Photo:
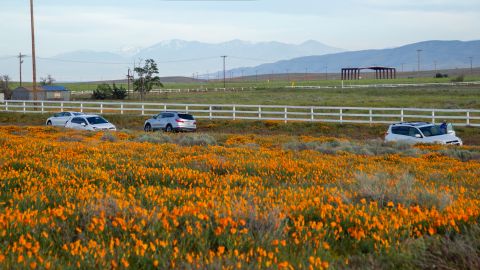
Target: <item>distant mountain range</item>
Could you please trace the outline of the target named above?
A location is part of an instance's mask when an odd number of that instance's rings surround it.
[[[350,67],[383,66],[394,67],[401,71],[410,71],[417,70],[418,56],[420,54],[420,68],[424,70],[462,68],[471,66],[469,58],[473,57],[474,67],[480,60],[480,40],[472,41],[427,41],[407,45],[396,48],[356,51],[347,51],[329,46],[316,41],[307,41],[298,45],[275,42],[265,42],[255,43],[237,40],[214,44],[195,41],[172,40],[162,42],[147,48],[127,48],[119,52],[74,51],[47,58],[37,58],[37,78],[43,77],[50,74],[59,81],[98,81],[123,79],[127,73],[128,68],[133,68],[134,62],[138,65],[139,61],[151,58],[157,62],[161,76],[183,76],[204,78],[208,77],[213,78],[222,77],[223,62],[220,56],[226,55],[227,76],[240,77],[258,74],[285,73],[308,73],[339,72],[342,67]],[[0,57],[0,74],[9,74],[13,80],[18,80],[18,59],[13,57],[7,58]],[[31,63],[28,57],[23,66],[23,78],[31,78]]]
[[[118,52],[99,52],[84,50],[65,53],[47,58],[37,58],[38,78],[50,74],[59,81],[107,80],[124,78],[129,67],[133,68],[134,63],[138,64],[142,60],[153,58],[157,63],[161,76],[174,76],[181,75],[190,77],[209,73],[223,68],[223,62],[220,56],[227,55],[227,66],[231,68],[254,65],[308,55],[321,55],[340,52],[344,50],[326,45],[316,41],[309,41],[299,44],[289,44],[277,42],[265,42],[255,43],[238,40],[234,40],[222,43],[206,43],[195,41],[186,41],[177,39],[161,42],[148,48],[126,48]],[[18,62],[15,58],[8,61],[0,61],[0,73],[10,74],[13,78],[18,77]],[[30,68],[25,68],[24,78],[31,78]],[[25,59],[25,67],[31,66],[30,59]]]
[[[237,76],[241,74],[248,76],[259,74],[284,73],[303,73],[307,72],[316,73],[322,73],[326,71],[333,73],[339,73],[341,68],[354,67],[384,66],[397,68],[398,71],[418,71],[419,55],[420,57],[420,70],[450,69],[470,67],[470,56],[474,65],[480,61],[480,40],[474,41],[426,41],[389,49],[355,51],[315,56],[308,56],[268,63],[252,67],[245,67],[228,70]]]

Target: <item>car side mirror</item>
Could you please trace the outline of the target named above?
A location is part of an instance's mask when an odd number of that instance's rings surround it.
[[[420,134],[415,134],[415,137],[418,138],[422,138],[422,135]]]
[[[159,117],[156,115],[152,117],[154,118],[152,119],[157,119]]]

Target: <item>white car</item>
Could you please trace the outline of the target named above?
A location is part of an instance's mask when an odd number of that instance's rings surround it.
[[[116,127],[112,124],[102,117],[97,115],[79,115],[81,116],[76,116],[69,119],[65,125],[66,128],[70,128],[74,129],[83,130],[95,131],[104,130],[116,131]]]
[[[80,112],[74,112],[70,111],[68,112],[62,112],[56,113],[52,116],[47,119],[46,121],[46,125],[49,126],[65,126],[66,123],[71,117],[83,115],[85,114]]]
[[[385,137],[385,141],[388,142],[405,141],[413,144],[420,143],[433,143],[453,145],[463,145],[462,140],[456,136],[455,131],[453,131],[453,126],[449,124],[446,132],[441,130],[440,126],[431,123],[425,122],[404,122],[390,125]]]

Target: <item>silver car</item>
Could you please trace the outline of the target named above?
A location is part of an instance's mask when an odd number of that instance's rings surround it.
[[[83,114],[85,113],[68,111],[66,112],[62,112],[56,113],[52,116],[47,119],[46,121],[46,125],[49,126],[65,126],[66,122],[71,118],[75,116],[85,115]]]
[[[145,121],[144,130],[147,132],[158,130],[163,130],[168,132],[179,131],[189,131],[193,132],[197,130],[196,121],[192,115],[184,113],[165,111],[167,112],[162,112]]]

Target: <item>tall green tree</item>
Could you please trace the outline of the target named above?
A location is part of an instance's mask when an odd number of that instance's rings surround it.
[[[159,73],[157,65],[153,59],[147,59],[143,67],[135,67],[134,71],[136,72],[138,76],[134,83],[134,90],[139,92],[142,100],[144,100],[144,95],[152,90],[154,86],[158,86],[163,87],[163,85],[160,80],[160,77],[156,74],[160,74]]]

